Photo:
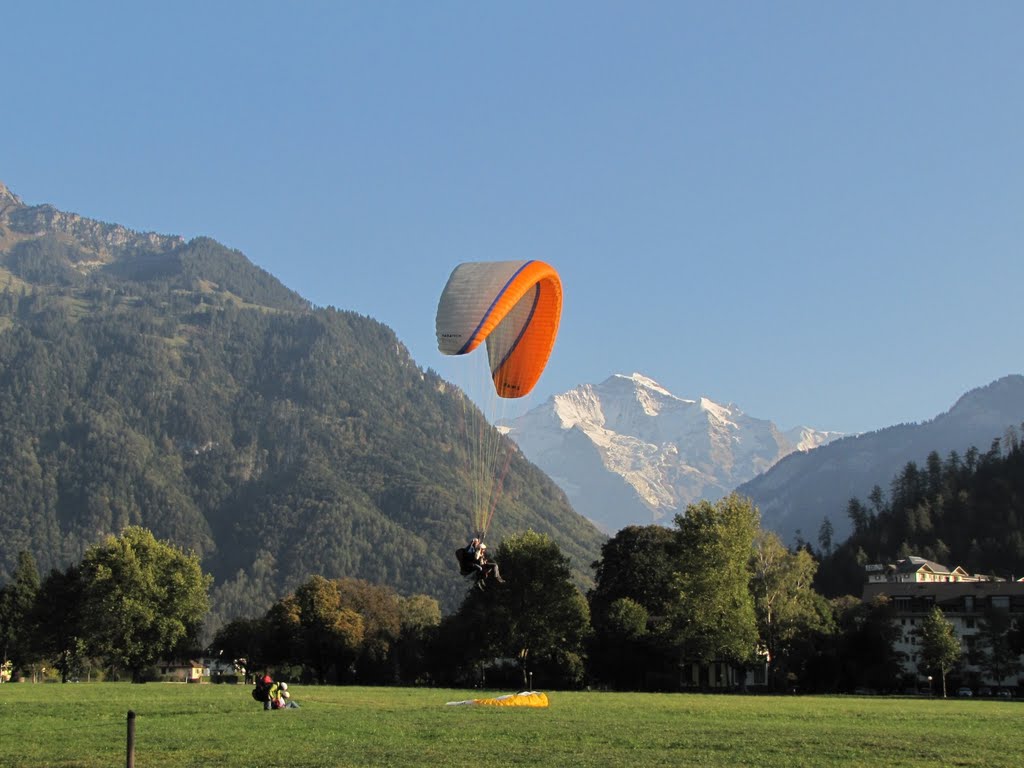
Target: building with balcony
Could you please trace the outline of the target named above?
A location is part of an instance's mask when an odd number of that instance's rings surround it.
[[[981,624],[988,610],[1006,611],[1011,621],[1024,622],[1024,580],[1015,581],[968,573],[960,567],[950,568],[921,558],[913,557],[888,566],[867,566],[862,598],[866,602],[884,594],[890,599],[895,612],[894,620],[902,631],[894,649],[904,654],[903,667],[908,676],[923,676],[919,669],[919,631],[924,619],[936,605],[940,608],[960,639],[964,651],[961,663],[953,674],[965,685],[1024,689],[1024,655],[1018,659],[1018,669],[1001,680],[995,680],[986,674],[980,659],[984,644]]]

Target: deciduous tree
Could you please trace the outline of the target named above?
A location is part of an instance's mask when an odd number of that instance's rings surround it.
[[[50,659],[61,674],[62,682],[66,682],[70,677],[81,672],[85,662],[86,644],[84,635],[83,592],[79,565],[74,565],[63,571],[54,569],[41,585],[35,606],[36,626],[35,639],[37,651]]]
[[[892,690],[896,688],[901,674],[903,654],[895,649],[895,643],[902,631],[894,622],[894,610],[891,602],[884,594],[867,603],[852,600],[844,604],[839,616],[841,633],[839,647],[841,666],[840,688],[849,691],[861,686],[879,690]]]
[[[342,578],[335,582],[341,606],[360,615],[364,628],[363,639],[359,649],[358,671],[361,682],[385,682],[390,675],[388,657],[393,645],[399,638],[401,631],[401,604],[399,596],[391,587],[375,584],[356,578]]]
[[[576,685],[582,680],[584,643],[589,627],[589,611],[586,600],[572,582],[569,560],[549,536],[530,531],[507,538],[499,547],[497,557],[505,583],[489,585],[484,593],[473,589],[463,607],[471,614],[486,602],[486,621],[485,642],[496,654],[518,658],[523,672],[524,685],[528,684],[530,670],[544,670],[551,684]]]
[[[919,669],[927,671],[938,671],[941,677],[943,698],[947,697],[946,681],[947,673],[961,659],[962,651],[960,642],[956,635],[952,624],[948,621],[940,608],[936,605],[924,619],[919,631],[921,642],[919,650],[920,658]]]
[[[415,595],[398,599],[401,624],[400,636],[397,642],[393,644],[391,653],[396,669],[398,679],[406,681],[422,681],[427,672],[427,655],[430,644],[436,636],[441,620],[441,610],[437,599],[424,595]]]
[[[595,627],[601,626],[611,605],[620,599],[627,598],[642,606],[653,621],[664,620],[678,596],[673,577],[677,567],[676,538],[672,530],[660,525],[624,527],[601,547],[601,559],[592,564],[595,571],[595,586],[588,596]]]
[[[264,621],[260,619],[244,618],[237,618],[220,627],[214,635],[212,649],[222,661],[230,662],[247,677],[253,674],[265,665],[264,636],[266,629]]]
[[[188,644],[195,644],[209,605],[208,594],[211,577],[203,573],[197,557],[156,539],[150,531],[139,527],[128,527],[120,537],[110,536],[102,543],[87,550],[81,565],[85,635],[92,651],[112,665],[132,670],[133,680],[139,680],[143,669],[161,657],[187,650]]]
[[[720,661],[742,664],[751,661],[756,655],[758,636],[754,602],[750,590],[750,561],[759,520],[758,512],[748,499],[732,494],[714,503],[704,501],[688,506],[685,514],[676,517],[679,552],[677,584],[680,596],[676,609],[676,627],[684,659],[705,663]]]
[[[756,538],[751,563],[752,574],[751,585],[761,643],[768,653],[776,684],[782,684],[791,670],[791,653],[798,638],[827,629],[830,612],[826,603],[811,588],[818,564],[804,548],[790,553],[775,533],[760,530]]]
[[[296,645],[302,652],[301,660],[315,670],[319,681],[324,682],[331,666],[336,665],[345,670],[356,658],[365,638],[365,617],[344,601],[337,582],[326,579],[321,576],[313,576],[301,585],[293,595],[283,601],[271,611],[279,615],[279,625],[285,619],[297,630]]]

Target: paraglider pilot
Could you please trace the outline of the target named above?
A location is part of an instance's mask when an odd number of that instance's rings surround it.
[[[473,537],[466,547],[456,550],[456,556],[460,566],[460,573],[464,576],[473,576],[477,586],[483,590],[485,578],[492,577],[499,583],[503,583],[497,563],[489,560],[486,553],[487,545],[478,537]]]

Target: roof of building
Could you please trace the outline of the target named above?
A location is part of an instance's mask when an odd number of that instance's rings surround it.
[[[914,573],[924,568],[938,574],[949,574],[951,570],[944,565],[916,556],[910,556],[905,559],[901,560],[896,563],[896,571],[903,573]]]
[[[926,571],[937,576],[950,576],[955,574],[964,577],[970,577],[969,573],[960,566],[951,567],[917,556],[908,556],[907,558],[901,559],[895,563],[866,565],[865,570],[869,573],[878,573],[883,572],[889,576],[897,574],[916,574]]]

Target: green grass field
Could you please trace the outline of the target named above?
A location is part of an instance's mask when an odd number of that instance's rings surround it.
[[[299,709],[264,713],[245,686],[162,684],[0,684],[0,764],[3,768],[49,766],[88,768],[126,765],[127,711],[137,712],[135,762],[139,768],[286,766],[290,768],[349,766],[412,766],[497,768],[501,766],[782,766],[928,766],[1024,766],[1024,703],[1003,701],[838,697],[772,697],[676,694],[550,692],[551,707],[537,710],[445,706],[445,702],[482,695],[463,690],[292,686]]]

